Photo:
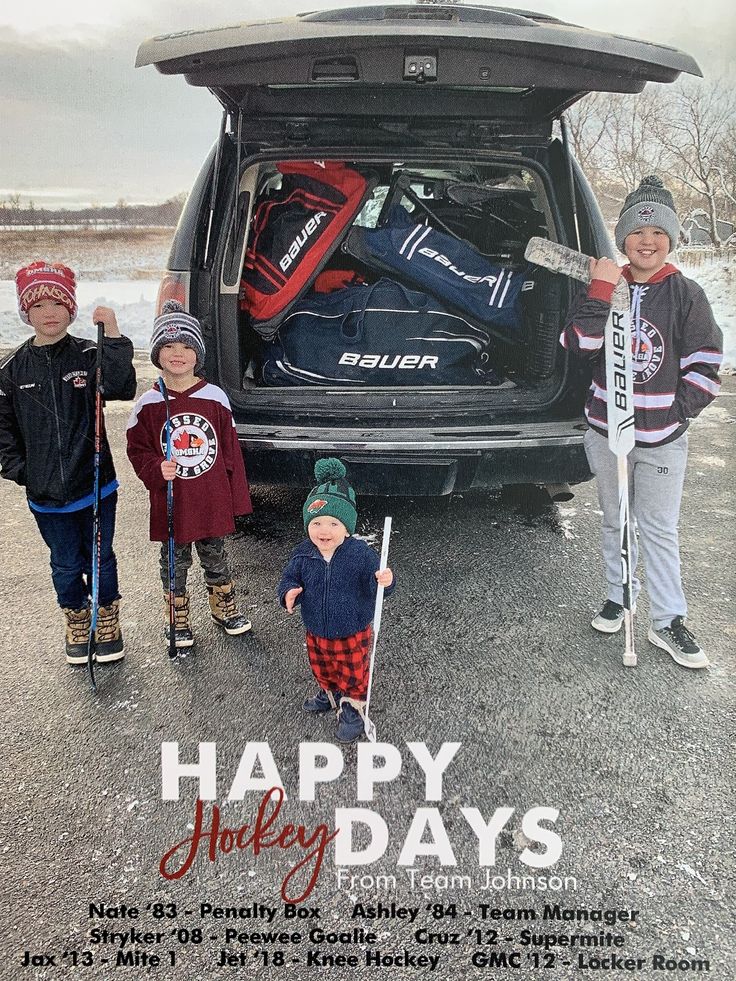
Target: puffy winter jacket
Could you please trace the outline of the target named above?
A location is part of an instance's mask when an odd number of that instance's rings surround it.
[[[28,498],[35,503],[57,507],[79,500],[92,492],[94,479],[95,383],[96,345],[93,341],[66,335],[54,344],[35,346],[31,339],[6,358],[0,366],[0,475],[25,487]],[[129,338],[105,338],[103,349],[103,383],[105,400],[131,399],[135,396],[136,378],[132,362],[133,346]],[[116,478],[107,438],[103,434],[100,462],[100,480],[103,485]]]

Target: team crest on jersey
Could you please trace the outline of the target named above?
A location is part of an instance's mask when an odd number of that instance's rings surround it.
[[[74,387],[79,389],[86,388],[87,382],[87,371],[83,370],[75,370],[63,376],[63,381],[71,381]]]
[[[328,502],[323,499],[315,499],[307,508],[307,512],[311,514],[312,513],[319,511],[325,507]]]
[[[661,335],[657,328],[645,320],[641,320],[638,336],[632,336],[632,360],[633,380],[635,384],[643,384],[653,377],[662,365],[664,352],[664,343]]]
[[[171,435],[172,457],[177,464],[177,476],[184,479],[191,479],[200,476],[210,470],[216,461],[218,450],[217,436],[210,422],[202,416],[194,413],[183,413],[171,416]],[[166,424],[161,429],[160,439],[162,452],[166,453]]]
[[[654,209],[650,206],[644,206],[639,209],[637,213],[637,217],[643,222],[647,223],[651,221],[654,216]]]

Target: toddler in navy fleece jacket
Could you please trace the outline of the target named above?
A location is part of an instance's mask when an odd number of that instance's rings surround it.
[[[379,572],[379,556],[363,541],[353,537],[357,519],[355,492],[346,479],[346,469],[339,459],[330,458],[317,461],[314,472],[318,483],[310,492],[303,507],[304,527],[309,537],[293,551],[278,588],[279,601],[290,614],[299,603],[306,631],[306,639],[311,668],[321,690],[303,703],[307,713],[323,713],[338,707],[337,740],[351,744],[359,739],[363,731],[372,635],[371,622],[373,618],[378,583],[385,587],[387,596],[394,590],[394,576],[389,567]]]

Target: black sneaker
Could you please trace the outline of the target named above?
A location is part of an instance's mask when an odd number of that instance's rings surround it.
[[[303,710],[308,713],[315,714],[319,714],[328,712],[337,709],[340,697],[339,693],[333,694],[321,689],[316,695],[304,701],[303,706]]]
[[[687,668],[694,669],[700,669],[709,666],[709,661],[705,653],[696,642],[694,636],[685,626],[683,616],[678,616],[672,620],[670,626],[656,630],[651,626],[648,633],[648,639],[651,644],[668,652],[675,662]]]
[[[624,620],[624,607],[621,605],[610,600],[606,600],[600,612],[595,616],[591,622],[591,626],[599,632],[609,634],[616,633],[620,630]],[[632,612],[636,611],[635,605]]]

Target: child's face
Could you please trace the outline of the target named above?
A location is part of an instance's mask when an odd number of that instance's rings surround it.
[[[663,268],[670,250],[669,236],[662,228],[645,226],[638,229],[628,235],[624,242],[624,252],[629,261],[634,278],[646,281]]]
[[[326,515],[312,519],[309,524],[307,529],[310,540],[322,553],[331,553],[349,537],[349,533],[345,525],[338,519],[332,516]]]
[[[197,358],[196,351],[181,342],[175,342],[163,345],[159,353],[159,359],[162,370],[174,377],[185,377],[193,373]]]
[[[36,334],[37,342],[44,344],[49,344],[59,340],[65,335],[71,320],[69,310],[63,303],[47,297],[33,304],[28,310],[28,319]]]

